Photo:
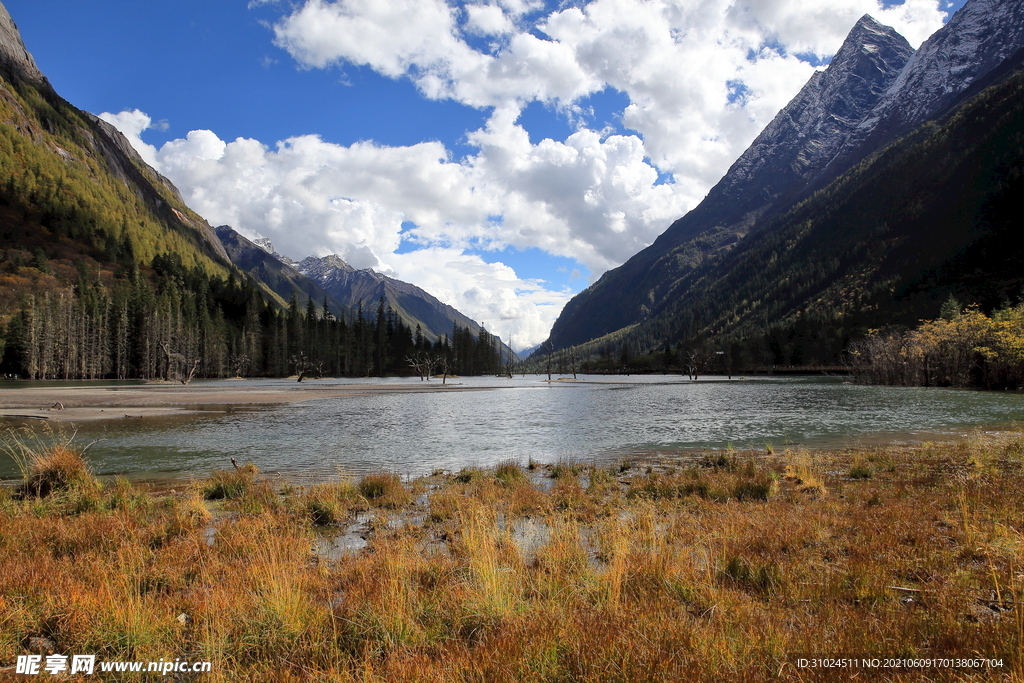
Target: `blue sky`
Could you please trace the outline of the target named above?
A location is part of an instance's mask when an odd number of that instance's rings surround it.
[[[336,252],[358,267],[371,267],[420,285],[524,348],[541,342],[568,298],[648,244],[701,198],[771,118],[830,57],[859,16],[868,12],[899,30],[916,46],[962,3],[928,0],[883,5],[871,0],[824,0],[815,3],[637,0],[549,3],[530,0],[297,0],[179,0],[147,4],[122,0],[5,0],[30,52],[59,93],[75,105],[113,120],[152,164],[175,182],[192,208],[216,225],[226,222],[250,237],[265,236],[291,258]]]

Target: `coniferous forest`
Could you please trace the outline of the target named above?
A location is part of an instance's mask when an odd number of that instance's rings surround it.
[[[114,128],[65,102],[50,86],[8,64],[0,64],[0,369],[4,374],[36,378],[109,378],[425,374],[490,374],[505,366],[500,342],[484,330],[477,335],[458,325],[440,339],[411,328],[382,301],[367,300],[345,313],[301,294],[288,300],[234,267],[212,228],[186,206],[172,184],[143,162]],[[1015,251],[1004,247],[1019,224],[1019,202],[1024,184],[1024,71],[1018,69],[959,107],[907,134],[784,214],[775,216],[730,249],[703,249],[700,236],[654,266],[665,271],[642,321],[573,348],[542,350],[529,367],[538,372],[553,363],[559,372],[677,371],[697,374],[845,364],[853,344],[888,326],[888,338],[936,316],[949,295],[989,313],[1018,305],[1024,285]]]
[[[431,343],[419,328],[412,330],[381,300],[369,311],[360,306],[351,315],[339,317],[310,300],[303,307],[294,295],[284,309],[267,299],[249,278],[209,276],[198,268],[186,268],[174,254],[154,257],[149,278],[130,268],[108,288],[84,262],[78,261],[78,281],[71,287],[56,286],[23,294],[17,311],[4,329],[2,371],[7,375],[38,379],[156,378],[186,380],[193,377],[274,376],[377,376],[412,373],[417,359],[428,359],[433,370],[450,374],[484,374],[497,372],[502,363],[498,340],[484,330],[477,336],[456,325],[451,334]],[[7,259],[2,269],[23,275],[34,270],[39,278],[53,275],[45,255],[40,252],[30,265]]]

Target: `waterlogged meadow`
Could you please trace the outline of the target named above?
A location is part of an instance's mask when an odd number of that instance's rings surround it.
[[[152,491],[118,480],[100,485],[70,445],[24,454],[25,480],[0,494],[0,554],[7,559],[0,581],[0,667],[10,672],[19,653],[95,654],[98,660],[210,661],[208,674],[175,674],[180,681],[704,681],[845,680],[849,671],[800,668],[800,660],[845,655],[921,662],[960,657],[970,667],[889,668],[879,680],[1021,680],[1024,584],[1024,434],[975,435],[960,442],[838,451],[710,452],[683,459],[604,466],[507,460],[494,468],[441,472],[411,482],[385,472],[298,488],[244,464],[173,490]],[[147,680],[135,672],[122,680]]]

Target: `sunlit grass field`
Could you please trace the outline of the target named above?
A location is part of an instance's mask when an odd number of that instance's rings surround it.
[[[492,470],[470,469],[408,481],[389,473],[302,487],[263,476],[253,464],[214,473],[206,480],[155,491],[120,480],[98,483],[72,441],[46,447],[13,432],[7,448],[21,461],[26,478],[0,491],[0,680],[31,680],[13,673],[17,654],[96,654],[98,660],[211,661],[211,674],[173,674],[161,680],[248,681],[669,681],[1021,680],[1024,624],[1024,433],[976,434],[956,442],[833,451],[715,452],[630,462],[603,469],[580,463],[505,462]],[[873,673],[799,667],[799,658],[844,656],[913,659],[986,658],[1002,662],[997,668],[890,668]],[[130,673],[117,680],[162,679],[156,674]]]

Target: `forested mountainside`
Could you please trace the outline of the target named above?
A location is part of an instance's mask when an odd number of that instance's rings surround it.
[[[158,254],[177,253],[187,266],[200,268],[203,272],[226,276],[231,263],[208,223],[186,207],[172,184],[144,163],[127,141],[115,128],[63,100],[39,71],[5,8],[0,4],[0,181],[0,245],[9,271],[20,250],[23,262],[41,250],[57,269],[69,265],[79,258],[99,272],[113,273],[120,266],[147,264]],[[9,276],[3,286],[7,295],[13,283]],[[8,305],[17,297],[3,296],[1,305]]]
[[[691,327],[673,327],[663,313],[670,308],[692,308],[691,299],[703,296],[688,289],[699,281],[736,275],[710,271],[728,251],[739,250],[752,235],[784,225],[779,217],[880,151],[893,140],[925,122],[945,114],[976,94],[982,82],[1007,70],[1023,41],[1024,3],[1020,0],[971,0],[915,53],[897,33],[866,16],[859,21],[827,69],[816,74],[745,152],[699,206],[671,226],[655,243],[612,271],[567,304],[544,347],[556,349],[582,344],[610,334],[620,338],[635,325],[663,336],[633,339],[640,353],[671,343],[690,342]],[[716,310],[710,317],[743,318],[742,310]],[[961,222],[960,227],[967,235],[976,229],[972,222]],[[811,302],[795,300],[778,303],[799,308]],[[920,310],[911,315],[927,318],[937,312]],[[751,276],[763,271],[756,266]]]
[[[729,251],[716,253],[682,276],[645,321],[582,346],[577,356],[617,357],[651,352],[690,353],[697,349],[724,351],[722,361],[733,367],[834,363],[850,338],[862,337],[869,329],[901,324],[911,326],[924,318],[934,318],[950,297],[991,310],[1019,300],[1024,289],[1017,238],[1024,195],[1024,72],[1020,69],[1021,52],[988,80],[996,82],[946,116],[933,120],[889,146],[786,213],[776,216]]]
[[[419,328],[426,339],[434,341],[450,334],[455,326],[469,330],[476,337],[481,329],[479,324],[420,288],[369,269],[355,269],[337,255],[320,257],[309,256],[298,262],[277,253],[269,239],[250,241],[237,233],[228,226],[217,227],[217,232],[226,245],[233,244],[228,250],[233,262],[241,268],[269,284],[275,291],[298,287],[319,301],[329,301],[332,310],[355,311],[359,305],[375,305],[381,298],[411,330]]]
[[[451,323],[444,338],[433,343],[406,323],[378,297],[350,310],[341,305],[324,307],[323,290],[300,274],[288,287],[273,288],[236,268],[209,223],[187,208],[173,185],[146,164],[115,128],[61,99],[38,69],[7,10],[0,3],[0,371],[9,376],[40,378],[174,378],[304,374],[361,375],[412,372],[407,357],[419,352],[446,359],[455,373],[496,372],[501,364],[498,341],[485,331]]]

